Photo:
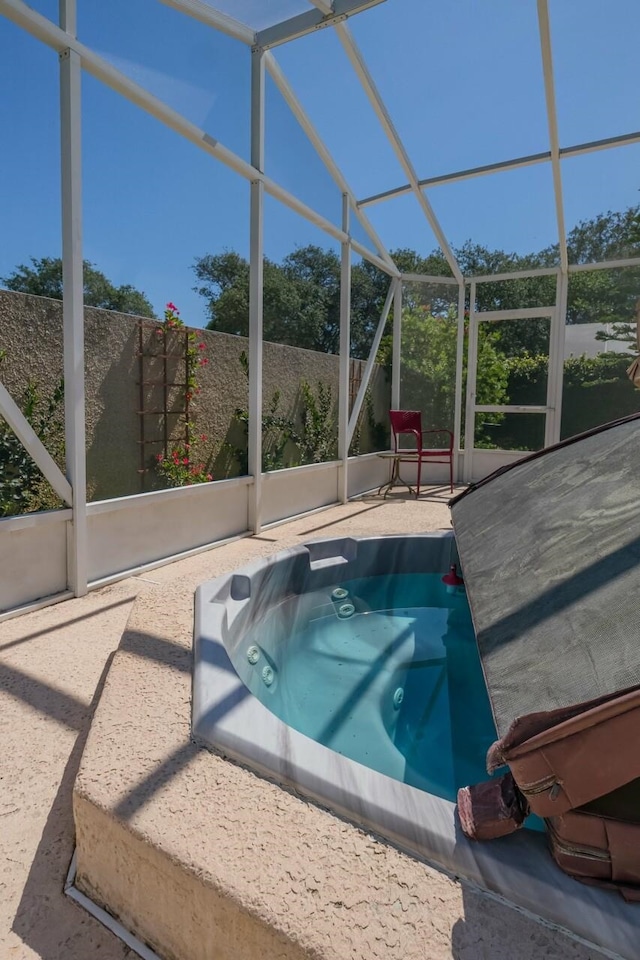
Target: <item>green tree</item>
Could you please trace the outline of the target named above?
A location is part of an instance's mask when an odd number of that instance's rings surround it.
[[[83,261],[84,301],[86,305],[143,317],[154,317],[153,307],[145,295],[130,285],[122,285],[117,287],[110,282],[104,274],[88,261]],[[14,291],[62,300],[63,294],[62,271],[62,262],[60,258],[43,257],[39,259],[31,257],[31,267],[21,263],[9,276],[0,279],[7,289]]]
[[[279,264],[264,260],[264,338],[333,354],[339,346],[340,263],[337,255],[314,245],[296,249]],[[635,302],[640,296],[640,269],[583,271],[571,275],[568,294],[568,323],[630,323]],[[235,252],[199,258],[193,267],[201,286],[195,288],[207,301],[211,329],[248,335],[249,264]],[[579,223],[567,236],[571,262],[588,263],[640,254],[640,206],[618,213],[610,212]],[[389,286],[389,277],[365,260],[352,268],[352,311],[351,324],[352,356],[366,358]],[[469,242],[454,251],[464,276],[488,275],[557,266],[560,258],[557,244],[523,256]],[[512,310],[555,303],[557,279],[553,276],[516,279],[476,284],[476,307],[479,311]],[[507,321],[493,327],[494,345],[507,356],[547,355],[549,339],[549,320],[542,318],[515,324]],[[404,283],[404,306],[409,309],[426,308],[434,317],[447,315],[458,295],[455,287],[428,283]],[[451,278],[451,269],[440,250],[423,257],[407,247],[390,251],[401,272]]]
[[[337,353],[339,348],[340,312],[340,260],[335,252],[310,245],[294,250],[279,265],[265,258],[264,265],[263,323],[265,340],[282,343],[328,353]],[[228,251],[222,254],[205,256],[195,261],[194,271],[200,284],[193,289],[206,300],[209,317],[207,328],[248,337],[249,317],[249,264],[235,252]],[[351,354],[357,358],[367,357],[389,285],[389,277],[367,262],[355,264],[352,270]]]
[[[454,310],[446,316],[436,316],[419,307],[403,311],[402,324],[402,348],[401,393],[403,408],[422,410],[424,429],[448,428],[453,430],[454,417],[457,334],[457,324]],[[507,400],[508,370],[503,357],[496,346],[497,337],[493,331],[481,327],[478,343],[477,402],[481,404],[504,404]],[[498,422],[499,415],[484,416],[486,423]],[[476,446],[482,438],[483,429],[480,425],[476,431]],[[462,378],[466,379],[466,351]],[[438,437],[433,443],[438,444]]]
[[[568,290],[567,323],[628,323],[633,319],[635,303],[640,295],[640,271],[637,267],[581,271],[571,275]],[[620,212],[609,211],[592,219],[579,222],[567,237],[569,263],[584,264],[640,256],[640,206],[636,205]],[[538,255],[540,260],[553,256],[558,247],[552,247]]]

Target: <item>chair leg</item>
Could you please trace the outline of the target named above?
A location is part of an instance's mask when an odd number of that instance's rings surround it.
[[[419,456],[418,463],[417,476],[416,499],[418,499],[420,494],[421,468],[422,461]]]
[[[452,495],[453,493],[453,458],[451,455],[449,460],[450,472],[450,491]]]

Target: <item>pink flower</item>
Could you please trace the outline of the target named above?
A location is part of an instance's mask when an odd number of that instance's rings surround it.
[[[200,435],[200,439],[203,443],[204,442],[207,440],[207,435],[203,434]]]
[[[184,457],[182,460],[183,465],[188,465],[189,462],[188,457]]]
[[[213,479],[212,475],[210,474],[208,474],[206,475],[207,481],[212,481]]]
[[[162,462],[164,458],[163,454],[160,453],[156,455],[156,461],[160,463],[161,462]]]
[[[198,349],[203,350],[207,349],[206,348],[206,344],[204,342],[200,342],[198,345]]]

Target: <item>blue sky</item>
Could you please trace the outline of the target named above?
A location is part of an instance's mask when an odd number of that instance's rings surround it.
[[[389,0],[349,22],[421,178],[548,149],[535,0]],[[196,256],[231,249],[248,254],[249,187],[242,179],[86,74],[83,78],[83,183],[85,255],[117,283],[132,283],[147,293],[158,311],[168,299],[180,305],[188,323],[205,323],[204,302],[191,289],[196,282],[191,267]],[[244,45],[212,31],[154,0],[79,0],[79,37],[125,73],[243,157],[249,156],[249,51]],[[5,146],[0,157],[0,191],[4,228],[0,237],[0,277],[28,258],[60,254],[58,63],[56,54],[0,17],[0,114]],[[640,129],[640,102],[637,95],[637,38],[640,34],[640,3],[630,0],[550,0],[561,144],[566,145]],[[275,50],[276,57],[359,198],[406,181],[333,31],[324,30]],[[452,245],[469,240],[521,253],[556,241],[551,171],[544,165],[431,189],[429,198]],[[267,88],[266,166],[268,174],[336,223],[340,216],[340,195],[271,81]],[[607,209],[622,209],[640,200],[640,146],[631,146],[563,162],[567,227]],[[369,216],[388,247],[407,246],[427,254],[436,244],[414,198],[405,197],[369,208]],[[267,255],[278,261],[297,245],[312,243],[335,247],[335,242],[271,199],[266,206],[265,239]],[[221,8],[251,18],[257,9],[275,17],[305,8],[303,0],[222,0]],[[31,0],[38,11],[55,20],[58,0]]]

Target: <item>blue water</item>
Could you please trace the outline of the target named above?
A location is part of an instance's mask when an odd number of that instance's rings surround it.
[[[271,612],[245,640],[246,648],[237,652],[239,672],[255,696],[288,725],[346,756],[391,777],[454,802],[459,787],[487,779],[485,760],[487,750],[497,737],[480,664],[468,603],[464,591],[448,594],[438,574],[398,574],[337,583],[324,590],[287,601]],[[341,620],[337,611],[344,602],[355,606],[353,615]],[[349,595],[340,601],[330,598],[335,587],[346,589]],[[253,647],[253,654],[254,664],[246,652]]]

